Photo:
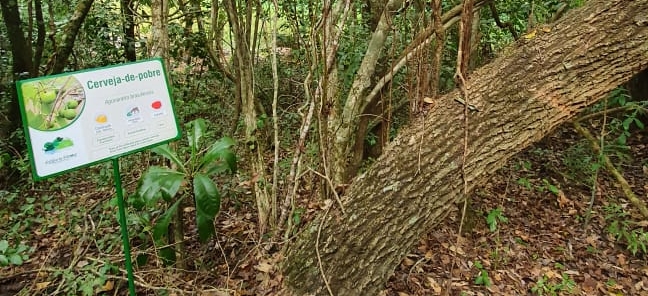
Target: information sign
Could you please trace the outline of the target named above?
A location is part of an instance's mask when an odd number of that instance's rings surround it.
[[[132,63],[24,80],[17,82],[19,101],[31,160],[34,179],[38,180],[65,172],[152,147],[179,138],[180,132],[175,116],[166,77],[166,73],[161,59],[152,59]]]

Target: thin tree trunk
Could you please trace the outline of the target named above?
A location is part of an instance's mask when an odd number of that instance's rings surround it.
[[[34,5],[37,31],[36,48],[34,53],[33,62],[34,71],[37,75],[40,65],[44,48],[46,34],[45,23],[43,15],[42,4],[42,0],[35,0]]]
[[[453,205],[460,200],[463,183],[461,176],[464,131],[461,125],[464,107],[455,101],[459,93],[454,91],[441,98],[437,106],[422,118],[415,120],[399,134],[372,168],[355,180],[343,201],[346,216],[336,210],[327,215],[321,215],[308,225],[287,252],[283,268],[288,287],[297,295],[327,295],[323,279],[327,278],[334,295],[377,295],[400,261],[422,235],[445,218]],[[550,32],[539,32],[533,40],[525,40],[513,45],[509,53],[473,73],[466,84],[472,102],[480,111],[470,113],[470,137],[465,171],[469,191],[484,182],[511,157],[578,113],[648,66],[646,55],[648,48],[648,0],[591,0],[582,8],[568,12],[566,16],[552,25]]]
[[[79,31],[94,1],[95,0],[80,0],[77,4],[74,12],[63,31],[63,42],[55,54],[51,69],[46,73],[53,74],[61,73],[65,68],[68,62],[68,58],[72,53],[75,41]]]
[[[5,26],[7,27],[8,38],[10,42],[12,51],[13,71],[15,73],[29,73],[25,76],[34,76],[36,75],[32,60],[32,52],[29,40],[26,39],[22,28],[19,10],[18,11],[17,1],[0,1],[0,7]]]
[[[168,0],[152,0],[151,5],[151,38],[148,43],[149,49],[149,56],[154,57],[159,57],[163,59],[166,68],[170,71],[170,64],[168,59],[169,45],[169,38],[167,24],[168,24],[169,8]],[[169,76],[167,80],[171,81]]]
[[[260,138],[261,133],[257,125],[257,115],[256,102],[254,88],[254,77],[253,72],[254,58],[252,54],[250,39],[251,24],[250,24],[254,6],[248,2],[246,8],[245,21],[238,17],[237,3],[233,0],[225,0],[224,4],[228,19],[233,35],[233,41],[234,45],[233,52],[235,59],[237,98],[241,103],[241,109],[245,126],[245,133],[246,145],[249,149],[251,160],[251,177],[253,181],[253,189],[257,204],[259,231],[262,235],[266,232],[269,223],[277,220],[271,217],[271,203],[268,191],[265,169],[265,163],[263,159],[263,142]]]
[[[129,61],[136,61],[135,35],[135,30],[134,11],[133,0],[121,0],[120,3],[123,23],[122,26],[124,37],[123,48],[124,46],[124,57]]]
[[[338,185],[346,183],[350,177],[347,171],[350,163],[356,136],[358,118],[361,114],[364,108],[364,98],[371,85],[371,78],[375,74],[376,64],[381,55],[387,36],[390,31],[392,14],[402,5],[403,0],[389,0],[384,10],[376,29],[373,33],[362,62],[356,75],[341,113],[333,113],[329,125],[329,132],[332,136],[333,142],[332,167],[334,184]]]
[[[28,41],[25,37],[17,4],[17,1],[0,1],[0,8],[2,15],[3,21],[7,29],[7,33],[12,53],[12,71],[14,80],[36,76],[37,72],[33,64],[31,47]],[[6,138],[16,129],[20,127],[21,120],[20,115],[20,111],[16,89],[13,87],[9,88],[11,100],[10,107],[7,117],[8,119],[7,126],[1,126],[0,136]],[[13,144],[23,145],[22,141]]]

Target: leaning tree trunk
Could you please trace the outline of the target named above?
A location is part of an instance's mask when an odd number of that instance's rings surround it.
[[[288,288],[298,295],[312,294],[321,295],[328,294],[322,277],[327,279],[334,295],[376,295],[397,265],[418,239],[446,216],[453,204],[462,199],[461,161],[463,152],[463,106],[453,100],[460,94],[456,91],[441,98],[425,117],[415,120],[394,140],[372,168],[354,181],[343,201],[346,216],[337,211],[322,215],[306,227],[289,250],[283,267]],[[516,43],[507,55],[474,72],[466,85],[470,101],[480,110],[469,114],[469,140],[465,173],[470,189],[481,184],[511,157],[607,94],[612,89],[625,82],[648,65],[648,0],[593,0],[545,30],[539,30],[535,38]]]

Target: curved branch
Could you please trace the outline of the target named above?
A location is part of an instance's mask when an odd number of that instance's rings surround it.
[[[504,29],[508,29],[510,33],[511,33],[515,40],[519,40],[519,35],[515,30],[514,25],[510,22],[506,22],[504,23],[500,20],[499,15],[496,9],[495,4],[494,2],[490,2],[489,5],[490,11],[498,27]]]

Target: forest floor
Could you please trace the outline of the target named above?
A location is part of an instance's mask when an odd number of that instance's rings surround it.
[[[646,259],[646,227],[648,223],[627,200],[613,177],[602,166],[599,172],[589,222],[584,225],[592,195],[592,186],[583,173],[589,169],[582,156],[590,153],[581,136],[567,126],[513,158],[485,185],[478,188],[473,196],[471,207],[464,222],[470,230],[457,240],[462,204],[443,223],[421,240],[418,245],[403,261],[389,281],[386,295],[440,295],[450,282],[452,295],[648,295],[648,267]],[[630,158],[620,168],[635,194],[644,202],[648,201],[648,133],[636,134],[631,145]],[[633,256],[632,247],[639,247]],[[643,243],[632,241],[638,237]],[[490,286],[483,285],[489,280]],[[625,237],[618,240],[615,236]]]
[[[604,168],[600,168],[596,189],[592,195],[591,154],[586,142],[567,125],[512,159],[485,184],[474,191],[461,238],[457,237],[461,213],[461,204],[440,225],[420,240],[398,267],[386,286],[383,295],[440,295],[450,287],[452,295],[648,295],[648,268],[644,249],[648,243],[647,221],[642,219]],[[23,252],[24,263],[0,269],[0,295],[124,295],[128,292],[115,205],[109,201],[114,195],[109,165],[104,165],[37,183],[19,193],[1,192],[6,195],[0,209],[0,240],[9,237],[15,252],[19,242],[31,250]],[[187,232],[187,268],[183,270],[162,267],[153,248],[146,244],[147,233],[134,213],[129,216],[133,254],[139,263],[135,268],[136,291],[141,295],[281,295],[282,276],[279,270],[281,247],[260,241],[256,226],[254,201],[247,197],[250,183],[240,179],[229,187],[218,218],[216,238],[204,245],[197,243],[195,228]],[[640,199],[648,201],[648,132],[633,132],[625,160],[613,159]],[[305,187],[301,194],[303,212],[299,218],[302,226],[320,211],[322,206]],[[124,182],[127,191],[134,187],[141,168],[133,161],[126,162]],[[586,213],[593,195],[590,219]],[[195,209],[186,208],[186,214],[189,218]],[[90,173],[100,177],[89,178]]]

